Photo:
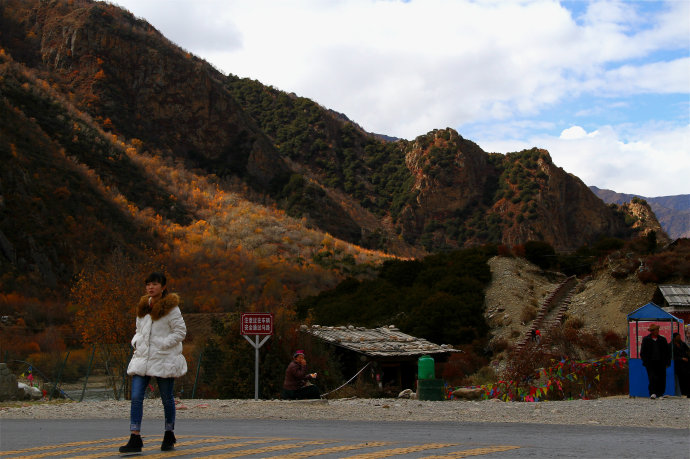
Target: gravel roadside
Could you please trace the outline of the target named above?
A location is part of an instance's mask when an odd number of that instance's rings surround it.
[[[690,398],[669,397],[656,400],[624,397],[611,397],[593,400],[548,401],[535,403],[515,402],[504,402],[495,400],[477,401],[422,401],[406,399],[346,399],[303,401],[261,400],[198,400],[184,399],[178,402],[177,419],[250,419],[398,421],[506,423],[542,423],[551,424],[673,428],[690,430]],[[129,419],[129,401],[104,401],[100,402],[54,402],[32,403],[13,402],[0,404],[0,419]],[[145,400],[145,418],[156,419],[163,417],[160,400]]]

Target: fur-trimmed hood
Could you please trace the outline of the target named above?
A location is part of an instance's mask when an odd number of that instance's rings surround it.
[[[152,305],[149,302],[149,296],[145,295],[141,297],[137,306],[137,317],[142,318],[148,314],[150,314],[153,321],[155,321],[166,315],[170,310],[181,305],[180,297],[175,293],[169,293],[160,300]]]
[[[179,307],[180,299],[176,294],[169,294],[154,304],[149,306],[149,297],[145,296],[141,298],[137,306],[136,331],[131,341],[134,351],[127,371],[128,375],[153,376],[164,378],[180,377],[187,372],[187,364],[183,353],[183,341],[186,336],[186,326]]]

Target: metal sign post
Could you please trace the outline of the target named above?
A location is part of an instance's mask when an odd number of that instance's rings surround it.
[[[259,388],[259,349],[269,339],[273,332],[273,315],[270,313],[241,313],[241,333],[244,337],[255,349],[255,400],[258,400]],[[254,335],[254,341],[248,336],[249,335]],[[265,335],[261,341],[259,341],[261,335]]]

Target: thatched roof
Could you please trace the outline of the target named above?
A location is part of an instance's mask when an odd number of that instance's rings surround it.
[[[418,356],[428,354],[436,354],[458,352],[449,345],[438,345],[421,338],[414,337],[401,332],[395,326],[381,327],[372,329],[350,326],[324,326],[314,325],[310,326],[302,325],[300,330],[331,344],[344,348],[372,357],[387,357]]]

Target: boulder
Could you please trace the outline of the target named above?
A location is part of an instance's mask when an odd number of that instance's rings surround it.
[[[35,387],[27,385],[23,383],[17,383],[17,398],[21,400],[39,400],[43,398],[43,394],[41,390]]]
[[[405,389],[399,393],[398,398],[415,399],[417,398],[415,392],[414,392],[410,389]]]
[[[17,383],[16,376],[12,374],[10,370],[5,363],[0,363],[0,401],[12,400],[16,398],[17,390]]]
[[[452,392],[452,396],[459,399],[470,400],[477,400],[481,399],[484,392],[481,388],[458,388]]]

